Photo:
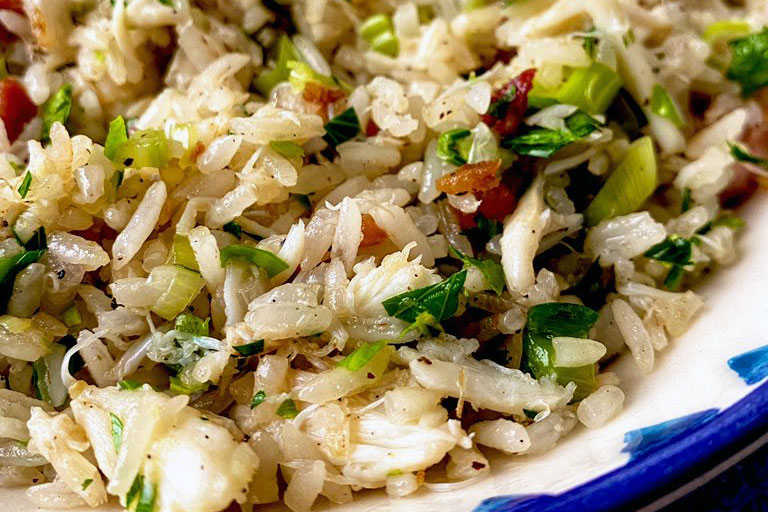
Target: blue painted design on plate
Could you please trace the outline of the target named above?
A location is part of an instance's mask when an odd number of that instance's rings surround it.
[[[618,510],[637,510],[643,506],[699,476],[706,467],[713,467],[715,460],[725,460],[742,447],[768,431],[768,382],[764,382],[741,400],[705,421],[698,423],[698,428],[687,427],[683,435],[674,435],[668,443],[657,444],[653,450],[647,450],[630,463],[559,494],[497,496],[486,499],[473,511],[478,512],[571,512],[581,510],[593,512],[614,512]]]
[[[729,367],[734,371],[749,385],[755,384],[768,376],[768,345],[736,356],[728,360]]]
[[[707,410],[677,418],[653,425],[626,432],[624,438],[625,445],[622,451],[630,454],[630,461],[657,449],[692,431],[710,420],[719,412],[716,408]]]

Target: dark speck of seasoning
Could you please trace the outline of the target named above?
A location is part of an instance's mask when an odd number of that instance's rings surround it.
[[[209,435],[207,434],[204,435],[205,439],[210,439]]]
[[[477,461],[473,461],[472,464],[473,469],[478,470],[480,470],[486,467],[487,466],[483,463]]]
[[[375,376],[372,372],[368,372],[367,374],[367,378],[370,379],[374,379],[375,377]]]
[[[3,219],[2,222],[2,227],[4,228],[8,227],[9,224],[7,220]]]
[[[113,298],[111,302],[111,305],[112,309],[116,309],[118,306],[118,304],[115,298]]]
[[[63,269],[61,269],[56,272],[56,274],[57,278],[61,280],[62,279],[65,277],[66,273],[67,272]]]
[[[133,158],[126,158],[123,163],[124,163],[125,166],[129,166],[133,164],[134,160]]]
[[[424,356],[421,357],[417,360],[428,365],[430,365],[432,364],[431,360]]]
[[[152,459],[151,454],[147,454],[147,459],[151,459],[151,457]]]

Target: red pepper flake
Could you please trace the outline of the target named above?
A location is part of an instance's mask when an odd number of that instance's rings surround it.
[[[376,245],[388,239],[386,232],[379,228],[371,215],[367,214],[362,214],[362,222],[361,229],[363,237],[359,247],[367,247]]]
[[[9,141],[13,142],[18,138],[26,124],[37,115],[37,107],[29,98],[24,88],[19,82],[12,78],[6,78],[0,81],[0,119],[3,120]]]
[[[528,105],[528,94],[533,86],[533,81],[536,71],[535,69],[528,69],[514,78],[506,85],[492,94],[488,113],[482,116],[482,121],[502,137],[516,133],[525,115]]]
[[[377,135],[379,133],[380,129],[378,125],[371,119],[370,118],[366,126],[365,133],[367,137],[373,137]]]
[[[498,174],[501,164],[501,160],[487,161],[469,164],[465,164],[459,167],[453,172],[438,179],[436,183],[437,190],[451,194],[477,193],[487,191],[499,186],[501,180]]]

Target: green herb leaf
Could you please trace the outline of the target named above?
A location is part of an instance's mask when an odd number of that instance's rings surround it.
[[[428,312],[439,322],[451,317],[455,314],[458,308],[458,298],[463,288],[466,278],[467,270],[462,270],[439,283],[400,294],[389,298],[382,302],[387,314],[411,323],[415,322],[421,313]]]
[[[552,345],[552,338],[559,336],[586,338],[592,326],[597,320],[599,316],[596,312],[584,306],[567,303],[546,303],[534,306],[528,310],[528,320],[524,333],[521,369],[539,379],[543,377],[554,377],[562,386],[572,381],[578,385],[574,397],[578,400],[588,395],[597,387],[594,364],[571,368],[554,367],[554,349]]]
[[[293,400],[289,398],[284,401],[279,407],[276,412],[277,415],[281,417],[286,419],[290,419],[294,418],[298,415],[298,411],[296,406]]]
[[[242,228],[238,223],[234,221],[230,221],[223,226],[224,231],[232,234],[238,238],[240,238],[242,234]]]
[[[459,166],[467,163],[467,159],[469,147],[466,147],[466,152],[462,151],[458,144],[460,140],[468,138],[471,134],[470,130],[464,129],[453,129],[442,133],[439,137],[436,150],[437,156],[443,160],[454,165]]]
[[[114,161],[117,149],[125,143],[128,139],[127,127],[124,118],[120,115],[109,123],[109,130],[105,141],[104,150],[104,155],[109,159]]]
[[[291,141],[270,141],[270,147],[278,153],[288,159],[295,158],[303,158],[305,154],[302,146]]]
[[[235,244],[223,248],[220,253],[221,262],[222,268],[232,259],[239,258],[243,259],[249,263],[264,269],[269,277],[273,277],[288,268],[288,264],[272,253],[268,251],[248,246]]]
[[[143,475],[139,474],[134,481],[126,496],[126,507],[129,512],[153,512],[156,495],[156,485],[146,480]]]
[[[135,380],[125,379],[118,382],[119,388],[123,390],[135,390],[140,389],[143,385],[142,383]]]
[[[81,487],[84,492],[89,486],[90,486],[93,481],[93,479],[89,479],[91,478],[84,480]]]
[[[593,59],[595,58],[597,48],[598,38],[594,36],[584,36],[582,46],[590,58]],[[586,32],[591,33],[596,32],[594,27]]]
[[[250,408],[253,409],[255,408],[266,400],[266,393],[262,390],[260,390],[253,396],[250,404]]]
[[[182,381],[180,377],[176,376],[172,376],[169,378],[170,384],[169,388],[174,394],[181,395],[189,395],[206,391],[209,387],[209,382],[188,384]]]
[[[760,32],[752,34],[742,38],[734,39],[728,42],[731,53],[731,60],[726,72],[727,78],[741,84],[742,95],[746,97],[751,96],[759,89],[768,85],[768,26]]]
[[[27,171],[24,176],[20,185],[17,190],[22,199],[26,197],[30,189],[32,182],[32,176],[31,172]]]
[[[768,159],[757,156],[751,153],[744,147],[736,143],[729,142],[730,152],[731,155],[736,161],[750,163],[768,169]]]
[[[505,285],[505,276],[501,264],[489,259],[483,260],[470,257],[465,255],[449,244],[449,250],[453,255],[464,263],[464,268],[473,267],[479,269],[486,279],[493,290],[500,296]]]
[[[692,264],[691,258],[692,254],[691,245],[690,241],[677,235],[672,235],[663,241],[653,246],[644,253],[644,256],[664,262],[682,266]]]
[[[110,412],[109,414],[111,422],[111,429],[113,444],[115,452],[119,452],[121,447],[122,442],[123,430],[124,427],[122,422],[119,417],[114,414]]]
[[[659,84],[655,84],[652,91],[651,102],[651,111],[655,114],[663,117],[671,121],[676,127],[683,127],[685,122],[675,102],[669,94],[667,90]]]
[[[346,368],[351,371],[357,371],[364,367],[383,347],[387,345],[387,340],[382,340],[374,343],[364,343],[348,355],[343,359],[337,362],[337,366]]]
[[[502,141],[502,146],[520,155],[527,155],[542,158],[548,158],[560,149],[585,137],[601,127],[600,123],[586,113],[579,111],[566,118],[565,123],[568,130],[555,130],[544,128],[532,128],[526,133]]]
[[[45,253],[47,249],[46,236],[44,226],[36,230],[28,242],[24,244],[24,248],[21,252],[14,255],[0,258],[0,312],[4,312],[12,292],[15,278],[18,273],[30,264],[38,261]]]
[[[55,122],[59,122],[65,124],[69,117],[72,105],[72,86],[69,84],[65,84],[52,96],[45,103],[42,110],[43,125],[41,139],[41,143],[45,144],[50,142],[50,129]]]
[[[360,131],[360,123],[354,108],[350,107],[340,114],[334,117],[326,123],[324,127],[326,132],[323,138],[332,148],[357,136]]]
[[[264,340],[258,340],[255,342],[243,345],[235,346],[233,347],[240,355],[245,357],[253,355],[258,354],[264,351]]]
[[[684,213],[690,209],[692,205],[691,189],[687,187],[683,191],[681,203],[681,213]]]

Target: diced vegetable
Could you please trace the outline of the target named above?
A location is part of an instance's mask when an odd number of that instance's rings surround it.
[[[291,141],[270,141],[270,147],[277,152],[286,158],[303,158],[305,153],[303,147]]]
[[[598,387],[595,378],[595,364],[590,364],[578,367],[556,367],[554,363],[555,353],[552,341],[554,337],[587,338],[592,325],[597,321],[598,316],[596,312],[584,306],[568,303],[546,303],[534,306],[528,310],[528,320],[524,333],[521,369],[538,379],[547,376],[555,379],[563,386],[573,381],[577,386],[574,398],[578,400],[588,395]]]
[[[387,340],[382,340],[374,343],[364,343],[348,355],[343,359],[337,362],[337,366],[344,367],[351,371],[357,371],[364,367],[383,347],[387,345]]]
[[[600,128],[600,123],[586,113],[578,111],[565,120],[567,130],[554,130],[546,128],[532,128],[525,133],[502,141],[502,146],[518,154],[546,158],[551,156],[560,149],[587,136]]]
[[[241,237],[242,233],[242,227],[235,221],[231,221],[223,225],[222,229],[226,232],[231,234],[239,238]]]
[[[559,103],[577,106],[582,110],[592,115],[604,113],[619,91],[622,85],[622,80],[618,73],[603,63],[594,62],[589,67],[575,68],[563,85],[557,90],[553,92],[545,91],[535,91],[536,97],[552,99]]]
[[[192,270],[199,271],[199,267],[188,237],[183,235],[175,234],[171,252],[169,255],[168,263],[178,265]]]
[[[204,286],[204,281],[199,273],[178,265],[161,265],[152,270],[149,280],[153,288],[163,290],[151,307],[151,311],[165,319],[170,321],[187,308]]]
[[[167,166],[170,158],[168,143],[165,133],[161,130],[147,129],[149,130],[141,130],[136,132],[120,145],[115,150],[113,161],[116,165],[126,167],[137,168],[149,167],[162,168]]]
[[[33,363],[35,389],[37,390],[37,397],[55,407],[60,407],[66,402],[68,393],[67,389],[61,378],[61,368],[64,356],[67,349],[62,345],[58,344],[54,344],[48,354]]]
[[[691,260],[692,254],[692,246],[691,241],[676,235],[671,235],[666,239],[647,250],[644,254],[646,257],[663,262],[670,269],[664,283],[665,287],[673,290],[678,287],[684,274],[685,266],[693,264]]]
[[[40,141],[44,144],[50,142],[50,129],[55,122],[59,122],[65,124],[69,117],[72,105],[72,86],[69,84],[65,84],[52,96],[51,96],[43,106],[42,111],[43,127]]]
[[[235,258],[239,258],[243,259],[249,263],[264,269],[269,277],[273,277],[288,268],[288,264],[272,253],[268,251],[248,246],[235,244],[223,248],[220,253],[221,265],[224,266],[231,260]]]
[[[447,279],[433,285],[406,292],[386,299],[382,303],[388,315],[410,322],[415,322],[420,314],[426,312],[433,316],[436,322],[440,322],[453,316],[458,308],[458,298],[463,288],[466,277],[467,271],[463,270],[454,274]]]
[[[399,50],[399,41],[395,34],[392,21],[389,16],[382,14],[378,14],[365,19],[359,29],[360,36],[369,44],[372,50],[392,57],[397,57]]]
[[[655,152],[651,138],[646,136],[632,143],[629,148],[624,158],[609,177],[599,192],[584,212],[584,217],[587,225],[592,226],[604,220],[636,211],[653,193],[657,184],[657,165]]]
[[[37,230],[19,253],[12,255],[0,258],[0,312],[3,312],[7,306],[8,299],[11,295],[15,277],[23,269],[30,264],[38,261],[46,251],[47,247],[45,229],[42,227]]]
[[[683,192],[682,196],[681,205],[681,213],[685,213],[686,211],[690,210],[692,203],[692,193],[690,188],[686,187]]]
[[[449,246],[449,252],[464,263],[464,268],[473,267],[479,269],[486,279],[491,287],[497,295],[501,295],[505,284],[505,277],[503,269],[500,263],[489,259],[484,260],[468,257],[452,246]]]
[[[264,340],[256,340],[258,341],[248,344],[235,346],[233,347],[240,355],[245,357],[253,355],[258,354],[264,351]]]
[[[731,60],[726,72],[727,79],[741,83],[742,95],[746,97],[751,96],[759,89],[768,85],[768,26],[760,32],[741,38],[731,40],[728,44],[731,52]]]
[[[253,396],[251,400],[250,406],[251,410],[255,408],[266,400],[266,393],[262,390],[261,390],[256,393]]]
[[[23,179],[17,190],[22,199],[26,197],[31,187],[32,181],[32,175],[30,171],[26,171]]]
[[[286,419],[290,419],[295,418],[298,414],[298,410],[293,400],[289,398],[284,401],[277,409],[276,414],[282,418]]]
[[[659,84],[655,84],[652,91],[651,104],[651,111],[655,114],[667,118],[678,127],[683,127],[685,122],[675,102],[669,94],[667,90]]]
[[[76,305],[73,305],[65,311],[63,315],[64,324],[70,327],[78,325],[82,322],[82,318]]]
[[[270,71],[266,71],[259,75],[253,82],[255,87],[262,95],[267,96],[277,84],[288,80],[290,73],[288,66],[289,61],[302,61],[304,60],[299,52],[289,37],[285,35],[281,35],[278,41],[274,67]]]
[[[436,153],[439,158],[447,162],[457,166],[466,164],[472,140],[470,137],[471,133],[469,129],[452,129],[441,134],[438,139]]]
[[[109,129],[104,146],[104,153],[107,158],[114,161],[118,148],[124,144],[128,139],[127,127],[123,117],[120,115],[110,122]]]
[[[27,94],[25,88],[19,82],[12,78],[8,77],[0,80],[0,118],[4,123],[8,139],[12,143],[18,138],[27,123],[37,115],[37,107],[31,100]]]
[[[482,121],[500,135],[505,136],[516,133],[525,116],[528,107],[529,93],[533,86],[533,80],[536,73],[536,69],[528,69],[521,73],[500,89],[493,92],[488,113],[482,116]]]
[[[320,74],[313,70],[309,65],[302,61],[293,60],[288,62],[287,66],[290,71],[288,81],[296,91],[303,91],[305,87],[308,83],[316,83],[329,88],[338,88],[339,84],[333,77]]]
[[[360,132],[360,123],[354,108],[350,107],[340,114],[334,117],[325,124],[324,128],[327,133],[322,137],[329,145],[334,148],[338,145],[357,136]]]
[[[728,20],[719,20],[708,25],[702,34],[702,39],[706,42],[712,44],[720,40],[726,39],[727,40],[748,35],[751,30],[750,24],[746,20],[733,19]]]
[[[188,333],[194,336],[209,336],[209,324],[210,318],[203,319],[190,313],[185,312],[177,316],[175,320],[174,329],[181,332]]]

